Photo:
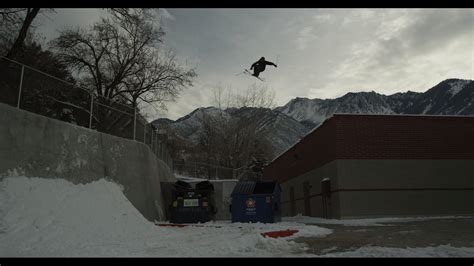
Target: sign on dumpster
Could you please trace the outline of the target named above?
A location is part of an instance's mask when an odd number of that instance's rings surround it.
[[[242,222],[244,223],[251,222],[272,223],[281,221],[281,216],[280,197],[281,189],[277,181],[257,181],[241,180],[235,186],[231,194],[231,203],[230,210],[232,214],[232,222]]]
[[[255,215],[256,213],[256,201],[252,198],[248,198],[245,202],[247,207],[246,210],[246,215]]]

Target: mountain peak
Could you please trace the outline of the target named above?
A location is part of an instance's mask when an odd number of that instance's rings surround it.
[[[335,112],[346,113],[388,114],[469,114],[470,110],[474,108],[473,100],[474,88],[473,81],[453,78],[444,80],[437,85],[423,93],[410,91],[404,92],[399,92],[388,96],[375,91],[349,92],[342,96],[334,99],[315,99],[297,98],[290,100],[285,106],[274,108],[292,117],[298,121],[306,125],[317,125],[329,117]]]

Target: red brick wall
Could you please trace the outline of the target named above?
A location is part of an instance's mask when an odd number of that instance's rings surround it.
[[[420,116],[375,115],[335,115],[336,133],[336,153],[338,159],[474,159],[474,117],[456,117]]]
[[[264,171],[264,179],[275,179],[281,182],[300,175],[336,159],[474,159],[474,117],[411,116],[395,115],[335,115],[327,120],[318,128],[304,138],[285,153],[271,163]]]
[[[321,126],[301,140],[290,149],[275,160],[264,170],[264,178],[267,179],[277,180],[280,182],[302,174],[336,159],[335,138],[335,121],[330,119],[325,121]]]

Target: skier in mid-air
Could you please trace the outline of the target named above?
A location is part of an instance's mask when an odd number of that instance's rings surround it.
[[[261,57],[259,60],[252,64],[250,70],[254,69],[253,70],[254,72],[252,75],[258,78],[259,78],[259,74],[265,70],[266,65],[272,65],[276,67],[278,66],[272,62],[267,61],[266,62],[265,57]]]

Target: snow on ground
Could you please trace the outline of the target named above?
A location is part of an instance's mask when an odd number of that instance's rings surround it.
[[[87,184],[75,185],[63,179],[52,179],[17,177],[8,177],[0,180],[0,257],[148,257],[270,257],[315,256],[307,253],[307,245],[292,241],[298,237],[325,237],[334,232],[330,229],[304,223],[328,223],[350,225],[376,225],[380,222],[400,222],[427,218],[392,218],[349,220],[340,221],[300,216],[284,218],[282,223],[268,224],[249,224],[220,221],[182,227],[158,226],[147,220],[135,209],[122,192],[123,188],[117,184],[103,179]],[[432,256],[436,257],[453,256],[473,256],[474,248],[457,248],[445,245],[436,247],[402,249],[379,247],[364,247],[350,252],[328,253],[323,256],[364,257],[397,257]],[[300,231],[291,237],[275,239],[262,237],[261,232],[295,229]],[[335,251],[328,248],[327,252]]]
[[[186,176],[184,176],[174,173],[174,174],[176,178],[177,179],[181,181],[190,182],[194,182],[209,181],[206,179],[198,178]]]
[[[327,219],[316,217],[311,217],[299,215],[291,217],[283,217],[282,220],[286,222],[292,222],[310,224],[333,224],[347,226],[390,226],[390,223],[396,223],[411,222],[431,220],[442,219],[456,219],[473,218],[470,216],[438,216],[416,217],[391,217],[377,218],[355,219],[346,219],[342,220],[332,219]]]
[[[272,257],[304,255],[305,245],[290,240],[299,236],[324,236],[330,234],[332,230],[312,225],[290,222],[286,222],[268,225],[258,223],[254,224],[231,223],[226,221],[204,223],[200,226],[174,227],[158,226],[147,220],[136,210],[122,193],[122,188],[117,184],[103,179],[87,184],[75,185],[63,179],[52,179],[17,177],[7,177],[0,182],[0,251],[0,257],[21,256],[71,256],[75,257],[120,256],[153,256],[160,257],[167,256],[178,257],[199,256],[212,257],[223,256],[227,257],[256,256]],[[260,233],[275,230],[285,230],[296,229],[301,231],[289,238],[264,238]]]
[[[453,247],[450,245],[441,245],[435,247],[413,248],[399,248],[377,247],[363,247],[353,251],[332,253],[322,255],[322,257],[403,257],[407,258],[412,257],[474,257],[474,248],[470,247]]]

